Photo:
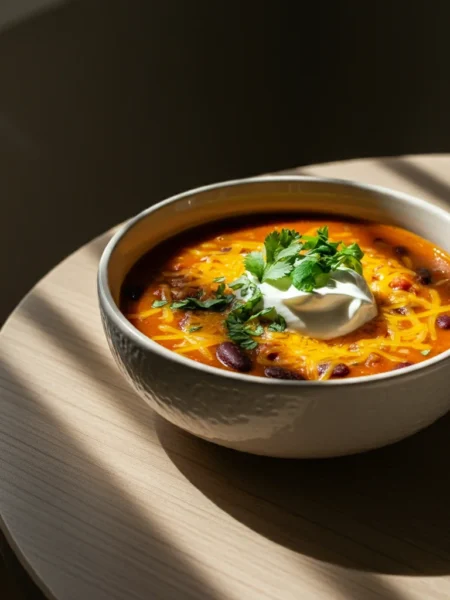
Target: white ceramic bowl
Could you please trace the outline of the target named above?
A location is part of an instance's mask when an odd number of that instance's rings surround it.
[[[397,441],[425,427],[447,412],[450,407],[448,384],[450,351],[408,368],[374,376],[324,382],[265,379],[222,370],[197,363],[164,348],[140,333],[121,313],[117,306],[121,284],[132,265],[146,252],[160,242],[188,228],[207,222],[241,214],[292,211],[348,216],[401,225],[450,251],[450,214],[422,200],[386,189],[341,181],[302,177],[279,176],[233,181],[205,187],[175,196],[146,210],[127,223],[110,241],[101,258],[98,277],[98,286],[101,314],[109,345],[121,369],[143,399],[164,418],[195,435],[224,446],[247,452],[278,457],[328,457],[360,452]]]

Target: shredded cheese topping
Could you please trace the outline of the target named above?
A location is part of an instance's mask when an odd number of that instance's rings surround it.
[[[277,365],[301,371],[309,379],[329,379],[334,366],[340,363],[354,365],[383,358],[394,363],[401,363],[410,351],[417,351],[425,354],[432,350],[432,342],[437,339],[435,322],[438,315],[450,311],[450,305],[442,305],[437,290],[418,284],[409,257],[387,258],[375,248],[366,248],[362,261],[365,277],[376,299],[379,309],[379,317],[359,330],[342,338],[325,341],[318,340],[287,330],[282,333],[266,331],[260,338],[256,338],[260,345],[256,357],[257,362],[265,366],[274,365],[268,355],[278,353]],[[151,337],[158,342],[169,342],[173,351],[188,356],[198,352],[206,361],[213,358],[213,347],[227,339],[223,322],[226,313],[217,313],[205,311],[200,314],[191,313],[188,318],[189,324],[180,329],[174,321],[174,312],[168,306],[173,299],[170,286],[167,281],[176,281],[176,289],[182,292],[195,288],[214,291],[219,285],[212,280],[224,277],[227,282],[232,282],[244,273],[243,257],[247,252],[263,250],[263,242],[244,240],[231,242],[226,249],[218,238],[184,250],[178,270],[163,271],[156,282],[161,292],[161,298],[169,303],[165,307],[147,309],[127,316],[130,320],[159,319],[158,334]],[[335,241],[348,239],[351,235],[348,231],[343,231],[332,236]],[[412,283],[410,289],[396,289],[396,281],[404,281]],[[189,266],[183,268],[183,258],[190,256]],[[193,325],[202,325],[200,330],[189,332]],[[320,374],[317,366],[325,364],[326,368]],[[315,233],[315,229],[305,233],[309,235]]]

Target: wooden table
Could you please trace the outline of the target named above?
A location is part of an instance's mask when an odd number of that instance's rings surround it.
[[[351,458],[323,461],[281,461],[242,455],[204,443],[162,422],[131,390],[113,363],[104,339],[97,310],[95,278],[98,260],[110,233],[74,253],[39,282],[11,317],[1,333],[0,412],[0,509],[6,535],[28,572],[48,596],[61,600],[165,599],[200,600],[319,600],[341,599],[442,600],[450,598],[450,415],[416,436],[389,448]],[[298,169],[302,172],[373,182],[414,193],[450,207],[450,156],[425,157],[358,161]],[[9,568],[12,598],[38,598],[29,588],[15,591],[15,581],[25,581],[15,566]]]

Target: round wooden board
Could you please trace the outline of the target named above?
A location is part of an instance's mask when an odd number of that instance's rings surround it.
[[[364,455],[328,461],[282,461],[243,455],[204,443],[162,422],[134,393],[116,369],[103,336],[96,301],[96,269],[109,233],[74,253],[42,279],[11,316],[1,334],[0,409],[0,509],[7,537],[30,573],[49,596],[61,600],[168,600],[318,600],[342,599],[443,600],[450,597],[450,452],[450,414],[423,432],[397,445]],[[297,171],[377,183],[413,193],[450,207],[450,156],[355,161],[306,168]]]

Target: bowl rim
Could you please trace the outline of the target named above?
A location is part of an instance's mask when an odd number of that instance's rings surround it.
[[[229,180],[194,188],[169,197],[145,209],[124,223],[112,237],[104,249],[99,262],[97,278],[97,288],[100,305],[122,334],[132,339],[132,341],[143,349],[184,367],[226,380],[237,380],[245,384],[255,384],[286,387],[347,386],[370,384],[394,378],[402,378],[418,371],[424,371],[449,358],[450,349],[422,362],[400,369],[374,375],[368,375],[343,379],[330,379],[326,381],[312,380],[293,381],[273,379],[226,370],[204,364],[178,354],[164,347],[142,333],[125,317],[113,299],[108,283],[108,268],[111,257],[117,245],[137,223],[163,207],[188,197],[200,194],[204,192],[252,183],[303,182],[329,183],[390,196],[413,206],[419,206],[440,218],[450,222],[450,213],[439,207],[418,197],[382,186],[362,183],[344,179],[305,175],[262,175],[253,177]]]

